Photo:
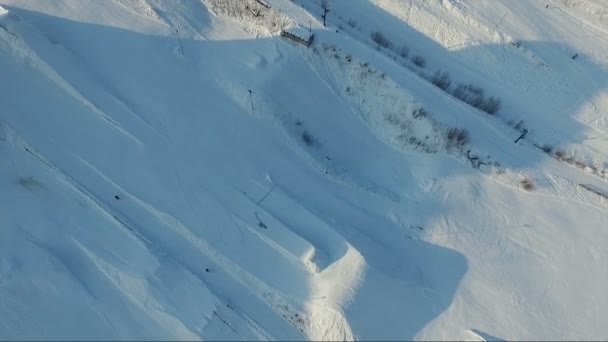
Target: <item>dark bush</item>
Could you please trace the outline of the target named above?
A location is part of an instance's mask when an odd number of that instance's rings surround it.
[[[584,162],[580,161],[575,161],[575,166],[576,166],[581,169],[585,169],[586,165]]]
[[[428,113],[423,107],[415,109],[412,113],[412,116],[416,119],[423,118],[428,116]]]
[[[406,58],[408,57],[409,53],[409,47],[405,46],[403,46],[399,49],[398,53],[401,57]]]
[[[413,56],[411,60],[417,66],[421,68],[424,68],[426,65],[426,59],[423,57],[419,55],[415,55],[417,56]]]
[[[533,189],[534,189],[534,185],[532,181],[528,178],[526,176],[521,182],[522,187],[526,190],[529,191]]]
[[[452,95],[455,97],[465,102],[466,102],[467,98],[467,96],[466,85],[460,84],[453,90]]]
[[[489,97],[484,103],[482,108],[481,109],[489,114],[493,114],[492,115],[496,113],[500,110],[501,106],[501,100],[497,98],[493,97]]]
[[[376,31],[371,34],[371,39],[380,46],[385,48],[392,49],[393,45],[393,43],[380,32]]]
[[[487,113],[492,115],[496,113],[501,107],[501,100],[497,98],[493,97],[486,98],[484,90],[482,88],[471,85],[460,84],[452,91],[452,95],[462,101]],[[519,130],[521,129],[516,126],[514,127]]]
[[[315,145],[316,142],[314,138],[308,131],[304,131],[301,136],[303,141],[307,146],[311,146]]]
[[[443,90],[445,90],[450,87],[451,83],[450,77],[448,72],[444,72],[438,71],[433,74],[431,81],[434,85]]]
[[[463,146],[470,142],[470,135],[467,129],[463,128],[450,128],[447,132],[447,148]]]

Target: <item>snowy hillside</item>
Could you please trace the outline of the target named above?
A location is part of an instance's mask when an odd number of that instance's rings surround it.
[[[601,0],[180,0],[0,0],[0,221],[0,339],[309,340],[486,340],[607,339],[608,294],[608,85],[608,4]],[[327,3],[327,27],[323,27],[323,3]],[[300,41],[286,39],[282,31],[292,32]]]

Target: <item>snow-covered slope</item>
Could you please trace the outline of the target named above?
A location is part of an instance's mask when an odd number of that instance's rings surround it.
[[[541,339],[607,339],[604,317],[608,314],[608,272],[603,262],[608,255],[608,199],[596,194],[606,190],[608,107],[607,10],[602,1],[467,1],[329,0],[328,29],[322,26],[320,1],[120,0],[0,0],[0,158],[4,161],[0,179],[0,339],[224,339],[228,340]],[[501,100],[501,109],[491,116],[452,96],[456,83],[470,83]],[[281,29],[314,32],[314,42],[309,48],[279,37]],[[453,84],[444,91],[429,82],[436,70],[448,71]],[[378,31],[392,43],[380,48],[370,37]],[[527,128],[526,139],[512,143]]]

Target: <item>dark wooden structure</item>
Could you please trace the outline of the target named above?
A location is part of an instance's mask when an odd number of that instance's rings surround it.
[[[286,30],[282,30],[281,32],[281,36],[288,39],[305,46],[308,47],[312,44],[314,37],[315,36],[311,34],[307,37],[301,37]]]

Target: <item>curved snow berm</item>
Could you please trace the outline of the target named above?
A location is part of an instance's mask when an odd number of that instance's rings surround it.
[[[577,184],[607,188],[602,180],[551,158],[527,143],[513,144],[512,129],[451,97],[368,43],[370,24],[408,34],[414,46],[434,48],[431,62],[450,61],[450,53],[422,34],[413,34],[402,19],[404,2],[388,0],[331,0],[327,31],[318,19],[318,1],[191,0],[0,0],[9,14],[0,18],[0,244],[0,339],[115,340],[324,340],[503,339],[507,340],[600,339],[608,337],[604,317],[608,317],[607,274],[608,203]],[[413,17],[443,16],[458,28],[461,1],[443,1],[404,8]],[[290,25],[310,26],[316,37],[310,48],[280,38],[280,30]],[[486,56],[501,43],[495,39],[467,49],[467,55]],[[458,77],[483,74],[483,70],[467,70],[458,54]],[[554,43],[529,46],[539,59],[544,45],[556,52]],[[469,135],[455,142],[452,128],[466,128]],[[602,8],[577,9],[576,18]],[[600,39],[587,44],[603,50],[606,44]],[[347,31],[334,27],[340,15]],[[483,7],[466,13],[495,13]],[[470,160],[498,162],[481,166]],[[556,89],[550,82],[539,93]],[[590,74],[586,61],[579,68]],[[597,98],[598,114],[604,102]]]

